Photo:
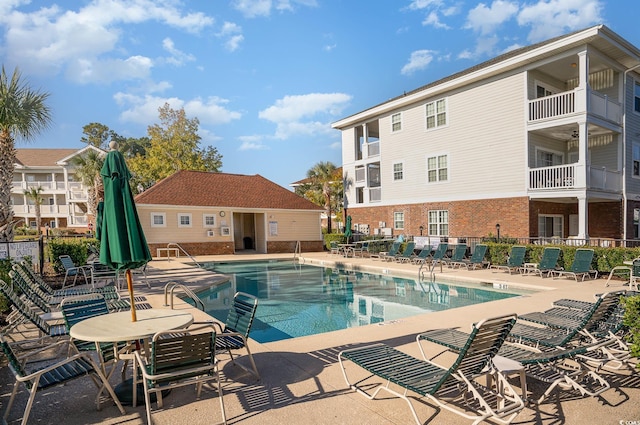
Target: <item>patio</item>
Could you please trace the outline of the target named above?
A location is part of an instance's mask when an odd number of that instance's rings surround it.
[[[409,354],[421,357],[414,335],[428,329],[459,326],[467,332],[472,323],[487,317],[514,312],[519,314],[547,309],[553,300],[564,298],[592,300],[594,294],[605,292],[605,278],[577,283],[571,279],[545,279],[535,276],[510,275],[502,271],[451,269],[444,267],[442,273],[436,267],[436,276],[470,282],[489,282],[499,285],[514,285],[540,290],[531,295],[417,316],[395,321],[318,335],[262,344],[254,343],[250,345],[263,380],[257,381],[249,374],[229,362],[226,356],[221,357],[224,396],[228,424],[410,424],[414,421],[404,401],[388,398],[370,401],[347,388],[336,358],[339,351],[362,343],[383,342]],[[513,422],[520,424],[596,423],[613,424],[640,420],[640,374],[624,371],[617,374],[602,372],[613,387],[599,398],[582,397],[566,391],[554,393],[543,405],[525,408]],[[114,405],[104,404],[102,411],[96,411],[93,402],[94,389],[89,382],[76,381],[68,386],[44,392],[36,399],[30,418],[33,423],[114,424],[145,424],[145,408],[126,406],[126,415],[122,417]],[[141,284],[136,285],[136,295],[145,295],[153,307],[164,308],[163,286],[170,281],[179,282],[193,289],[225,280],[223,276],[187,267],[180,259],[151,261],[148,276],[151,288]],[[203,390],[202,399],[195,401],[195,392],[185,389],[173,391],[165,401],[165,409],[152,411],[156,424],[203,424],[219,420],[219,406],[214,392]],[[375,261],[365,258],[346,258],[319,252],[302,254],[302,262],[328,266],[338,263],[344,267],[417,277],[417,265]],[[440,424],[464,424],[470,422],[447,411],[436,411],[431,405],[416,403],[419,417]],[[13,383],[13,377],[7,367],[0,368],[0,403],[2,414]],[[247,255],[200,257],[198,261],[223,261],[274,258],[292,258],[291,254],[275,255]],[[11,423],[17,423],[26,400],[26,393],[22,390],[12,411]],[[176,299],[174,308],[193,312],[196,321],[208,318],[205,314]],[[540,390],[534,380],[528,387],[535,392]],[[440,350],[434,345],[431,352],[434,356]],[[115,385],[118,381],[117,372],[111,380]],[[447,362],[447,357],[441,356],[437,362]],[[623,286],[611,286],[612,291]]]

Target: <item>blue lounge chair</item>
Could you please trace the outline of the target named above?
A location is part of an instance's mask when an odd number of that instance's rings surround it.
[[[536,267],[529,267],[523,268],[523,274],[538,274],[543,278],[545,274],[548,276],[557,269],[557,264],[561,250],[560,248],[554,247],[545,247],[542,256],[539,263]]]
[[[373,259],[379,259],[384,260],[389,257],[393,257],[392,258],[396,256],[401,246],[401,243],[396,241],[392,245],[388,252],[380,252],[377,254],[372,254],[369,256]]]
[[[482,268],[488,263],[485,259],[487,249],[487,245],[483,244],[477,244],[470,258],[455,262],[455,261],[450,262],[453,268],[465,266],[467,270],[471,269]]]
[[[432,249],[430,245],[425,245],[422,249],[418,254],[411,259],[411,263],[414,264],[421,264],[428,260],[428,259],[431,254]]]
[[[394,261],[402,263],[406,262],[410,262],[414,255],[415,243],[413,242],[407,242],[407,243],[403,252],[398,254],[392,258],[390,257],[384,259],[388,259],[390,261],[394,260]]]
[[[501,347],[516,319],[515,314],[483,320],[473,326],[472,331],[460,350],[457,358],[450,367],[444,367],[431,361],[418,359],[387,345],[381,343],[340,351],[338,358],[345,381],[350,388],[370,399],[374,399],[381,390],[406,401],[417,424],[422,424],[407,394],[410,391],[427,398],[439,407],[446,409],[478,423],[487,419],[509,424],[524,407],[524,403],[506,379],[500,374],[494,375],[502,391],[495,391],[494,387],[483,387],[476,378],[490,373],[491,361]],[[370,393],[377,384],[367,379],[363,379],[353,383],[349,379],[346,368],[347,361],[364,369],[375,377],[383,379],[386,383],[378,383],[376,390]],[[469,394],[474,400],[473,408],[469,409]],[[399,387],[399,391],[393,388],[392,384]],[[465,406],[459,409],[456,404]]]
[[[454,263],[460,263],[464,261],[466,254],[467,248],[467,244],[456,244],[452,249],[452,254],[450,258],[444,260],[450,267],[454,267]]]
[[[449,248],[449,247],[448,243],[442,242],[441,242],[427,261],[429,263],[435,264],[439,263],[442,264],[446,259],[446,253]]]

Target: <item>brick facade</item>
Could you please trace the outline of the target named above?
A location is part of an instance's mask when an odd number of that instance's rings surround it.
[[[428,210],[447,210],[449,214],[449,236],[474,237],[496,235],[496,224],[500,224],[500,233],[502,237],[528,238],[538,236],[538,214],[560,215],[564,217],[565,238],[569,236],[569,215],[578,213],[578,203],[556,203],[540,201],[529,201],[528,197],[503,198],[502,199],[461,201],[436,203],[410,204],[387,206],[352,208],[348,210],[353,223],[369,225],[371,235],[379,226],[379,222],[385,222],[387,227],[393,228],[393,212],[404,212],[404,229],[393,229],[393,234],[420,235],[420,226],[423,226],[423,235],[428,235]],[[589,233],[591,237],[622,239],[622,202],[617,202],[589,203]],[[633,235],[633,207],[630,207],[629,236]],[[640,208],[640,203],[635,203],[635,208]]]
[[[181,247],[192,256],[205,255],[233,255],[235,251],[233,242],[213,242],[191,243],[180,243]],[[280,241],[276,242],[267,242],[267,253],[293,253],[296,246],[296,241]],[[318,252],[324,250],[323,241],[301,241],[301,248],[302,252]],[[157,254],[156,248],[166,248],[167,244],[149,244],[149,248],[153,257]],[[166,252],[161,255],[166,257]]]

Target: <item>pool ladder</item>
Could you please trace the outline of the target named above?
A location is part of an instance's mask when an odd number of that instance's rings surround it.
[[[170,306],[172,310],[174,306],[174,293],[176,289],[180,290],[187,296],[193,300],[196,308],[198,308],[203,311],[205,311],[205,306],[201,299],[190,289],[186,286],[182,284],[175,282],[170,282],[165,285],[164,290],[164,307]],[[168,304],[168,298],[169,294],[171,295],[170,304]]]
[[[199,264],[192,255],[190,255],[182,246],[177,243],[168,243],[166,248],[176,248],[186,256],[191,259],[196,266],[202,269],[202,265]]]
[[[440,264],[440,268],[442,273],[442,262],[439,261],[436,263],[433,262],[429,263],[429,280],[431,283],[435,282],[435,268],[438,263]],[[424,262],[420,265],[420,267],[418,271],[418,280],[420,283],[425,280],[424,276],[425,278],[426,271],[423,270],[424,265],[428,263]]]

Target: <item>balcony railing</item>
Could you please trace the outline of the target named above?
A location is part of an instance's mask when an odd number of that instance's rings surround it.
[[[570,164],[566,165],[562,165],[530,169],[529,174],[529,189],[558,189],[573,188],[575,183],[575,164]]]
[[[377,202],[381,201],[381,188],[379,187],[369,188],[369,201],[372,202]]]
[[[368,143],[368,157],[378,156],[380,153],[380,143],[378,142],[371,142],[373,143]]]
[[[528,105],[529,111],[529,121],[531,122],[553,118],[558,118],[578,112],[586,112],[578,109],[576,100],[578,89],[572,91],[560,93],[536,99],[530,100]],[[621,123],[622,110],[622,106],[619,102],[609,99],[607,96],[593,90],[589,90],[588,94],[587,107],[588,111],[601,117],[619,124]]]
[[[577,178],[576,169],[576,164],[567,164],[563,165],[535,168],[529,170],[529,190],[555,190],[572,189],[576,187]],[[622,176],[620,172],[607,170],[606,167],[589,167],[589,189],[598,189],[613,192],[620,192],[622,189]]]

